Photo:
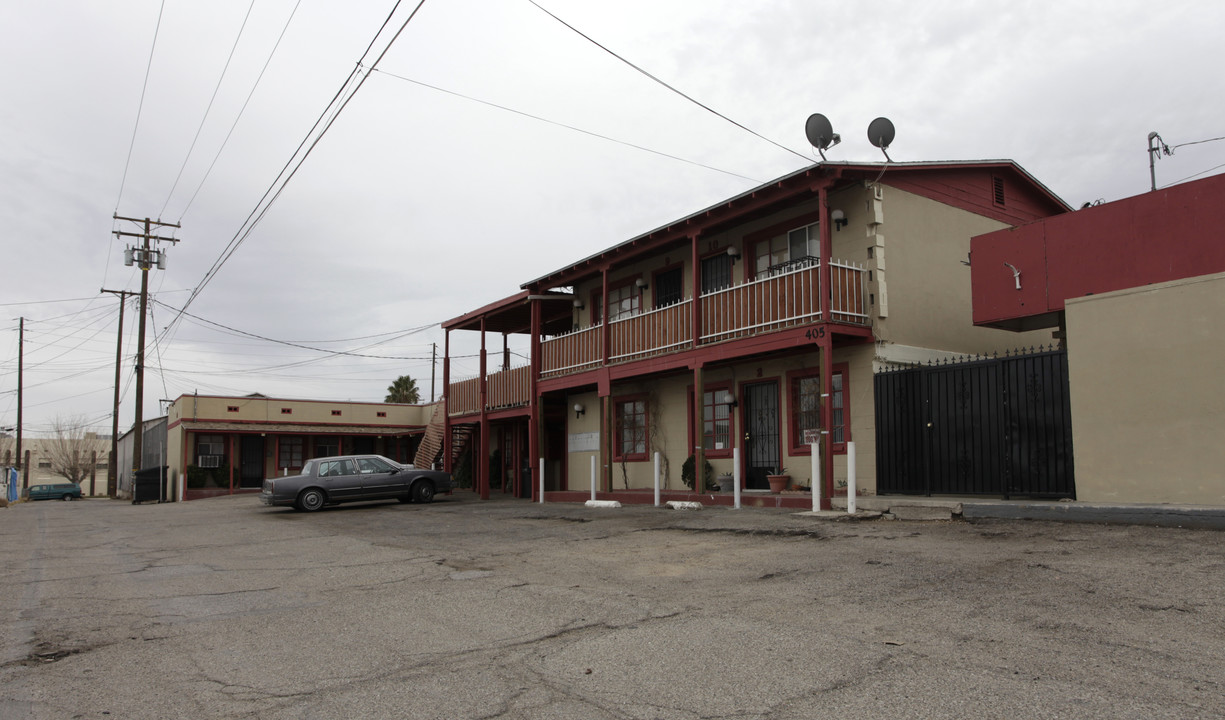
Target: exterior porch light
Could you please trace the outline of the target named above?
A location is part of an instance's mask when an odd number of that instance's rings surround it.
[[[735,246],[729,246],[726,252],[730,259],[733,265],[739,260],[740,256],[740,250]]]
[[[575,403],[573,407],[577,419],[585,413],[585,409],[583,405],[579,403]]]
[[[830,212],[830,217],[835,226],[836,230],[838,231],[845,226],[850,222],[846,219],[845,213],[840,209],[835,209]]]
[[[640,291],[644,290],[648,288],[648,284],[645,278],[640,277],[635,281],[635,285]]]
[[[578,298],[575,298],[572,303],[574,308],[580,310],[584,309],[584,304],[582,300]]]
[[[734,408],[738,406],[738,402],[736,398],[729,392],[725,391],[722,396],[721,400],[723,404],[727,405],[729,409]]]

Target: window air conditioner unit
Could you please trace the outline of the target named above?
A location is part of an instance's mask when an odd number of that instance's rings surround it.
[[[202,468],[216,468],[220,467],[221,456],[217,455],[202,455],[198,457],[197,465]]]

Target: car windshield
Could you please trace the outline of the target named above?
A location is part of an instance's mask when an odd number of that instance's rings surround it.
[[[316,460],[309,460],[303,467],[301,471],[301,475],[306,475],[308,476],[313,474],[314,467],[316,464]]]

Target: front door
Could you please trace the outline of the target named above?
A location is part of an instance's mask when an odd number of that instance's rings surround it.
[[[745,489],[769,489],[767,475],[774,473],[781,463],[780,448],[779,409],[778,381],[771,381],[743,385],[743,405],[745,436]]]
[[[240,488],[250,488],[257,489],[261,487],[265,476],[264,453],[264,437],[256,435],[241,435],[240,440]]]

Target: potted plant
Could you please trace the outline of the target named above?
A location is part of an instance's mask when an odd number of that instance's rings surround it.
[[[695,489],[695,458],[692,454],[684,463],[681,471],[682,479],[685,485],[692,489]],[[697,492],[703,492],[711,490],[714,488],[713,480],[714,476],[713,468],[708,461],[704,461],[704,465],[702,489]]]
[[[779,494],[789,486],[790,482],[790,476],[785,467],[779,467],[769,474],[767,476],[771,494]]]

